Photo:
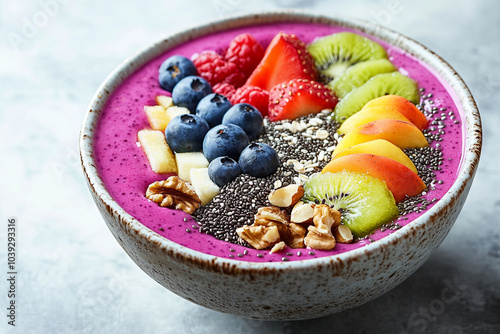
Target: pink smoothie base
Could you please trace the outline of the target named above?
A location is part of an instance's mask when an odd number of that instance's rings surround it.
[[[337,244],[333,251],[321,251],[306,249],[287,249],[271,255],[268,250],[256,250],[218,240],[193,228],[197,224],[187,213],[161,207],[146,199],[144,195],[149,184],[155,181],[166,179],[170,174],[156,174],[150,168],[146,157],[141,148],[136,145],[138,131],[150,127],[142,106],[156,104],[155,95],[170,95],[160,88],[157,79],[158,68],[163,61],[170,56],[177,54],[189,57],[204,50],[222,51],[236,35],[243,32],[252,33],[265,47],[279,31],[296,34],[304,43],[309,43],[316,37],[342,31],[353,31],[347,29],[317,24],[295,23],[281,23],[277,24],[252,26],[217,33],[199,38],[174,48],[147,64],[124,81],[113,93],[102,111],[96,132],[94,148],[99,173],[110,194],[125,211],[153,231],[174,242],[200,252],[220,257],[256,262],[272,262],[281,261],[284,256],[292,261],[323,257],[341,253],[365,246],[373,241],[364,240],[351,244]],[[430,201],[434,198],[440,199],[449,189],[456,178],[463,150],[463,137],[462,112],[455,96],[450,94],[451,88],[425,65],[403,51],[377,40],[386,48],[392,62],[403,72],[419,82],[419,86],[425,88],[425,94],[432,93],[434,104],[426,107],[446,108],[446,113],[453,111],[460,124],[455,124],[447,118],[445,132],[441,144],[444,159],[441,171],[437,171],[437,179],[444,183],[435,185],[435,190],[429,190],[426,196]],[[398,219],[397,223],[404,226],[426,212],[418,214],[407,214],[407,220]],[[394,231],[388,230],[383,232],[377,231],[369,237],[374,241],[378,240]],[[299,250],[302,256],[296,255]],[[313,250],[314,256],[308,253]],[[435,115],[440,116],[441,110]],[[257,254],[263,255],[260,259]]]

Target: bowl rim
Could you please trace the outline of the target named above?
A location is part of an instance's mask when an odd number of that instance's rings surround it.
[[[79,138],[79,148],[82,167],[88,183],[101,202],[119,218],[120,224],[126,224],[127,231],[133,231],[135,235],[145,243],[153,244],[165,252],[190,263],[217,271],[236,267],[239,271],[266,272],[280,270],[297,270],[324,265],[330,265],[334,262],[344,262],[363,256],[369,256],[379,250],[413,234],[415,230],[425,228],[432,221],[431,217],[437,216],[467,189],[467,185],[471,182],[477,169],[481,150],[482,140],[481,121],[478,108],[465,82],[447,62],[425,46],[406,36],[372,22],[351,18],[342,18],[334,16],[326,16],[311,11],[297,10],[278,10],[237,15],[211,21],[170,35],[158,42],[143,49],[120,64],[102,83],[93,97],[85,115]],[[456,180],[446,194],[435,203],[433,207],[409,224],[377,241],[356,249],[338,254],[311,259],[276,262],[256,262],[228,259],[200,252],[178,244],[149,229],[122,209],[109,193],[99,175],[93,155],[93,123],[97,124],[100,111],[116,87],[135,71],[170,48],[185,41],[214,32],[256,24],[264,24],[273,22],[307,22],[340,26],[357,30],[401,48],[429,66],[442,77],[455,92],[463,111],[465,127],[465,135],[463,139],[463,154]]]

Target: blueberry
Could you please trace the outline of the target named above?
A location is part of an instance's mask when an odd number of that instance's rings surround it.
[[[228,156],[236,161],[242,151],[249,143],[248,137],[243,129],[238,126],[231,124],[224,125],[222,124],[216,126],[208,131],[203,141],[203,152],[208,161],[211,161],[216,158],[222,156]]]
[[[240,103],[231,107],[225,114],[222,120],[222,124],[234,124],[239,126],[244,129],[248,136],[250,141],[256,140],[263,130],[263,119],[261,114],[258,109],[247,103]]]
[[[239,160],[239,164],[242,172],[255,177],[266,177],[275,173],[280,163],[279,158],[275,150],[269,145],[262,143],[250,143],[241,153]]]
[[[172,97],[174,105],[178,106],[185,107],[190,110],[191,113],[195,113],[197,104],[202,98],[211,93],[212,93],[212,89],[208,81],[201,77],[197,76],[187,76],[178,82],[175,86],[172,92]]]
[[[212,93],[204,97],[198,104],[196,110],[196,114],[206,120],[210,127],[213,127],[221,123],[224,115],[229,109],[232,105],[230,101],[224,96],[216,93]]]
[[[182,79],[188,76],[193,75],[199,75],[196,68],[192,61],[185,57],[178,55],[174,55],[164,61],[160,67],[159,70],[158,78],[160,86],[166,91],[171,92],[176,84]]]
[[[233,180],[239,175],[241,174],[241,170],[237,162],[231,158],[227,156],[218,157],[211,161],[208,168],[208,173],[210,178],[217,186],[221,187]]]
[[[165,130],[165,135],[167,143],[172,150],[179,153],[186,152],[197,152],[202,150],[203,141],[205,136],[209,129],[208,125],[204,119],[198,116],[191,114],[184,114],[174,117],[168,124]]]

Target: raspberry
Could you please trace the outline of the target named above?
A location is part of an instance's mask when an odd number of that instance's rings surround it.
[[[231,102],[232,97],[237,89],[233,85],[226,82],[221,82],[223,83],[218,83],[212,87],[213,91],[214,92],[224,96],[230,100]]]
[[[238,87],[244,83],[245,79],[243,73],[238,70],[236,65],[227,61],[220,55],[213,51],[203,51],[198,57],[193,60],[193,62],[197,69],[200,76],[204,78],[213,86],[218,83],[225,82],[232,84]]]
[[[248,103],[252,105],[259,110],[263,117],[268,114],[269,97],[269,92],[258,87],[249,85],[245,85],[235,90],[234,94],[230,99],[233,104],[242,103]]]
[[[265,51],[261,44],[251,35],[247,33],[244,33],[237,36],[230,42],[229,47],[224,58],[229,62],[236,64],[238,69],[243,72],[246,78],[248,78],[264,56]]]

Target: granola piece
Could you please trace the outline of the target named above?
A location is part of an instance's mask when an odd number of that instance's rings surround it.
[[[236,229],[237,234],[244,240],[249,244],[256,249],[264,249],[272,246],[279,242],[280,242],[280,235],[277,227],[275,226],[252,225],[250,226],[246,225]]]
[[[147,198],[163,207],[174,208],[185,212],[191,214],[200,206],[201,202],[195,191],[185,182],[176,176],[172,176],[167,179],[162,181],[157,181],[149,185],[146,194]]]
[[[340,212],[324,204],[318,204],[320,205],[315,205],[313,219],[314,226],[309,226],[307,235],[304,240],[305,245],[314,249],[323,250],[330,250],[335,247],[336,241],[332,233],[332,230],[339,226],[341,217]]]

